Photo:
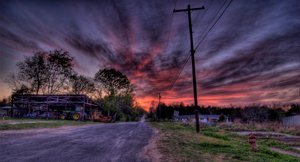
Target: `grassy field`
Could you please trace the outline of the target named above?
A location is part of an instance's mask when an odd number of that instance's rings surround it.
[[[15,130],[26,129],[45,128],[57,128],[63,126],[80,126],[92,124],[103,124],[105,123],[89,121],[88,120],[83,122],[81,121],[66,120],[52,119],[47,119],[49,120],[43,119],[19,119],[15,118],[11,119],[12,118],[6,118],[4,121],[1,117],[0,126],[0,130]],[[10,123],[19,123],[17,124],[8,124]],[[36,122],[34,123],[29,123],[31,122]]]
[[[264,162],[268,161],[272,162],[275,161],[290,162],[299,161],[299,157],[279,153],[266,149],[270,146],[294,151],[290,145],[274,141],[271,138],[266,141],[257,141],[258,148],[260,152],[251,152],[251,145],[247,141],[248,137],[239,135],[235,133],[231,133],[231,131],[213,126],[204,125],[200,130],[200,134],[196,134],[194,127],[180,123],[174,123],[176,124],[165,122],[166,123],[148,122],[150,126],[158,130],[160,133],[157,143],[159,151],[164,155],[163,161],[249,161]]]
[[[263,131],[276,132],[294,135],[299,135],[299,126],[295,125],[283,125],[282,123],[274,122],[267,122],[259,123],[255,122],[243,123],[239,123],[237,122],[233,124],[225,124],[227,123],[222,124],[218,124],[217,127],[221,129],[224,129],[228,131]]]

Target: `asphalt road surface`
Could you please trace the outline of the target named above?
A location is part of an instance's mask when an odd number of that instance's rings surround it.
[[[149,140],[153,137],[154,133],[153,129],[146,123],[142,122],[130,122],[128,123],[119,123],[113,124],[93,125],[80,127],[69,129],[60,128],[56,129],[49,129],[45,132],[29,132],[15,134],[13,133],[5,133],[1,132],[0,155],[0,161],[11,162],[25,161],[32,162],[40,161],[43,162],[57,162],[61,161],[66,162],[76,162],[80,161],[89,162],[101,162],[120,161],[124,162],[145,161],[150,161],[142,156],[143,148],[147,145]]]

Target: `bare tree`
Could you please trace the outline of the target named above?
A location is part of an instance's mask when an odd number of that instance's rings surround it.
[[[82,94],[93,93],[95,91],[93,79],[88,77],[82,76],[84,75],[79,75],[77,73],[73,74],[70,78],[70,81],[72,85],[72,93],[76,94],[80,95],[78,94]]]
[[[22,87],[26,86],[29,89],[33,90],[38,94],[42,85],[45,83],[46,79],[46,64],[45,62],[46,52],[36,52],[33,57],[31,57],[25,56],[25,61],[23,62],[19,62],[18,61],[17,66],[19,70],[19,74],[18,75],[19,79],[24,80],[29,84],[32,86],[29,88],[24,84],[23,83]]]
[[[47,58],[47,62],[46,66],[47,70],[46,74],[47,78],[47,84],[45,84],[46,89],[46,93],[49,94],[56,93],[62,90],[61,88],[63,87],[66,80],[70,77],[72,70],[72,66],[73,66],[72,62],[74,58],[69,56],[69,54],[67,51],[57,50],[53,50],[55,51],[50,51]]]
[[[9,85],[7,86],[11,87],[14,93],[23,94],[34,93],[38,94],[41,92],[44,94],[49,94],[56,93],[60,91],[65,88],[64,86],[72,70],[72,64],[73,58],[68,55],[68,52],[62,52],[62,50],[55,50],[49,53],[45,52],[34,52],[34,56],[25,56],[25,60],[17,63],[18,72],[14,73],[11,73],[6,77],[5,82]]]

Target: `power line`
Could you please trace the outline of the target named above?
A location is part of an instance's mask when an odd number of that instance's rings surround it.
[[[185,50],[188,46],[188,42],[187,40],[184,44],[182,49]],[[203,16],[201,18],[198,24],[199,24],[202,19],[206,13],[207,11],[206,9],[205,12]],[[193,21],[195,21],[200,14],[199,12],[196,17],[195,17]],[[204,6],[206,4],[207,0],[205,0],[203,5],[201,6]],[[187,39],[188,35],[186,35],[184,39],[185,41]],[[213,1],[214,1],[215,0],[213,0]],[[175,7],[176,7],[176,6],[175,5]],[[210,7],[210,6],[209,5],[209,7]]]
[[[233,0],[230,1],[230,2],[225,9],[221,14],[213,25],[206,34],[196,47],[195,50],[196,50],[205,38],[207,35],[211,30],[217,22],[218,22],[221,17],[225,12],[232,2]]]
[[[173,87],[180,75],[188,61],[191,56],[192,55],[188,55],[187,59],[185,60],[184,64],[175,78],[175,79],[171,85],[170,90],[167,91],[167,93],[164,98],[166,98],[171,90],[172,90]]]
[[[203,15],[196,25],[195,26],[194,28],[196,29],[198,25],[199,25],[203,18],[206,14],[209,9],[214,1],[215,0],[213,0],[211,4],[210,2],[210,4],[205,11]]]
[[[179,77],[181,73],[184,68],[190,57],[190,55],[189,55],[184,63],[184,64],[177,75],[176,75],[175,79],[172,83],[170,87],[170,90],[167,91],[167,93],[164,98],[166,98],[174,86],[174,85]],[[204,39],[208,34],[214,26],[219,20],[221,17],[225,12],[232,2],[233,0],[230,1],[230,2],[225,9],[221,14],[213,25],[205,35],[203,38],[196,47],[195,50],[197,49]],[[204,33],[210,25],[221,10],[223,8],[227,1],[224,2],[222,6],[212,20],[206,28],[200,37],[201,38]],[[203,16],[197,24],[196,26],[200,23],[202,19],[205,15],[207,11],[206,11]],[[212,2],[209,7],[211,6],[213,2]],[[206,1],[205,2],[206,4]]]
[[[188,56],[183,66],[175,78],[172,84],[171,85],[170,91],[169,89],[168,92],[166,96],[167,96],[173,87],[178,78],[186,64],[190,57],[191,56]],[[183,46],[183,50],[187,47],[188,43],[187,40]],[[206,4],[207,0],[205,0],[204,4],[202,5],[204,6]],[[206,11],[204,15],[203,15],[200,21],[201,21],[205,14],[206,14],[207,10]],[[196,19],[199,14],[195,17],[194,21],[195,19],[196,21]],[[184,40],[188,37],[186,36]],[[211,6],[210,4],[209,8]]]
[[[215,19],[221,10],[224,6],[226,4],[227,0],[226,0],[218,11],[217,13],[212,19],[208,25],[203,32],[199,38],[200,39],[196,41],[196,45],[198,41],[200,41],[201,38],[205,32],[211,24]]]
[[[168,49],[169,43],[169,39],[171,34],[172,28],[173,19],[174,13],[172,13],[172,18],[170,27],[169,31],[170,31],[168,36],[167,47],[166,49]],[[176,8],[177,2],[177,0],[175,2],[174,8],[175,6]]]
[[[172,27],[174,14],[172,11],[172,16],[171,25],[170,25],[168,37],[167,42],[166,48],[167,50],[165,51],[168,51],[170,39],[170,36],[172,31]],[[177,2],[179,0],[176,0],[174,6],[174,8],[176,8]],[[169,79],[168,80],[169,82]]]

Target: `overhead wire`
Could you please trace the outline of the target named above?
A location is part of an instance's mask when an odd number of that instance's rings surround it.
[[[188,55],[187,59],[185,60],[184,64],[177,75],[176,76],[170,87],[170,90],[167,91],[167,93],[164,98],[166,98],[174,86],[174,85],[179,77],[185,66],[191,56],[192,55]],[[211,30],[219,20],[225,12],[232,2],[233,0],[230,1],[230,2],[225,9],[218,18],[205,35],[196,47],[195,50],[197,49],[202,42],[206,37]],[[212,20],[206,28],[200,37],[201,38],[204,33],[207,29],[218,14],[224,6],[226,4],[227,0],[225,2],[219,10]],[[199,24],[202,19],[204,15],[198,23]],[[211,5],[213,3],[212,1]],[[211,6],[210,4],[209,8]],[[205,15],[207,13],[203,14]],[[206,4],[206,1],[205,2]]]
[[[173,21],[174,13],[172,13],[172,18],[171,22],[169,36],[168,34],[167,48],[168,50],[169,43],[169,39],[171,34]],[[176,7],[177,3],[178,0],[176,0],[175,3],[174,9]]]
[[[184,64],[177,75],[175,76],[173,82],[167,87],[170,87],[170,89],[168,88],[170,90],[167,90],[167,95],[166,93],[165,98],[167,97],[169,93],[172,89],[174,85],[179,77],[186,64],[191,56],[192,55],[188,55],[188,56],[184,62]],[[188,45],[188,41],[185,41],[185,44],[182,46],[184,46],[183,50],[184,49],[189,46],[186,45]],[[200,22],[206,13],[207,11],[207,10],[206,11],[202,17],[201,16]],[[206,4],[207,0],[205,0],[204,4],[202,5],[204,6]],[[197,17],[199,14],[195,17],[194,21],[195,21]],[[184,40],[187,39],[188,35],[187,35]],[[208,8],[210,7],[213,2],[212,2]]]
[[[171,31],[172,27],[172,25],[174,13],[173,12],[172,19],[169,35],[168,37],[167,50],[169,46],[169,40],[171,33],[172,29]],[[170,79],[174,78],[172,77],[168,77],[168,82],[171,81]],[[177,2],[177,0],[176,1],[174,7],[175,8],[176,8]],[[183,50],[186,48],[186,45],[184,45]],[[169,75],[171,76],[171,74]],[[174,81],[172,81],[172,82],[173,82]],[[168,85],[168,87],[169,87],[169,86]]]
[[[221,14],[213,25],[206,34],[196,47],[195,50],[196,50],[205,38],[211,30],[219,20],[221,17],[225,12],[228,8],[232,2],[233,0],[230,1],[230,2],[225,9]]]
[[[204,13],[200,20],[199,19],[198,23],[197,22],[194,28],[198,28],[196,27],[199,25],[203,18],[206,14],[209,9],[214,1],[215,0],[213,0],[211,4],[210,2],[210,5],[206,8]],[[205,5],[204,3],[203,7]]]
[[[167,93],[164,98],[166,98],[171,90],[172,90],[173,87],[180,75],[184,68],[191,56],[192,55],[188,55],[188,56],[185,61],[184,64],[175,78],[172,84],[171,85],[170,90],[167,91]]]
[[[184,51],[187,47],[188,49],[188,41],[184,41],[186,42],[181,46],[184,48],[180,48]],[[193,22],[196,21],[197,17],[202,13],[200,11],[197,16],[193,19]],[[188,34],[187,34],[183,40],[187,40],[188,38]],[[205,0],[202,6],[204,6],[206,4],[207,0]],[[200,22],[201,21],[203,17],[202,15]],[[174,8],[175,10],[176,5]],[[206,9],[206,11],[205,14],[207,11]]]
[[[198,12],[198,13],[195,17],[192,22],[195,22],[197,18],[202,12]],[[183,48],[184,50],[187,46],[188,48],[188,41],[185,41],[184,46],[183,44],[184,48]],[[205,10],[205,12],[203,16],[201,17],[200,22],[206,13],[207,11],[207,10]],[[207,1],[208,0],[205,0],[202,6],[206,6],[205,5]],[[189,39],[188,38],[188,34],[187,34],[184,39],[185,40]],[[192,10],[191,12],[193,12]]]
[[[200,39],[196,41],[196,45],[197,44],[199,44],[197,42],[200,41],[201,38],[205,32],[215,19],[221,10],[224,6],[226,4],[227,0],[226,0],[218,11],[217,13],[212,19],[209,24],[208,24],[203,32],[199,38]]]
[[[172,27],[174,14],[172,11],[172,16],[171,23],[168,36],[166,48],[167,49],[169,48],[170,36],[172,31]],[[174,6],[174,8],[176,8],[177,2],[179,0],[176,0]],[[166,51],[167,51],[168,50],[166,50]],[[169,77],[168,76],[168,78],[169,78]]]

